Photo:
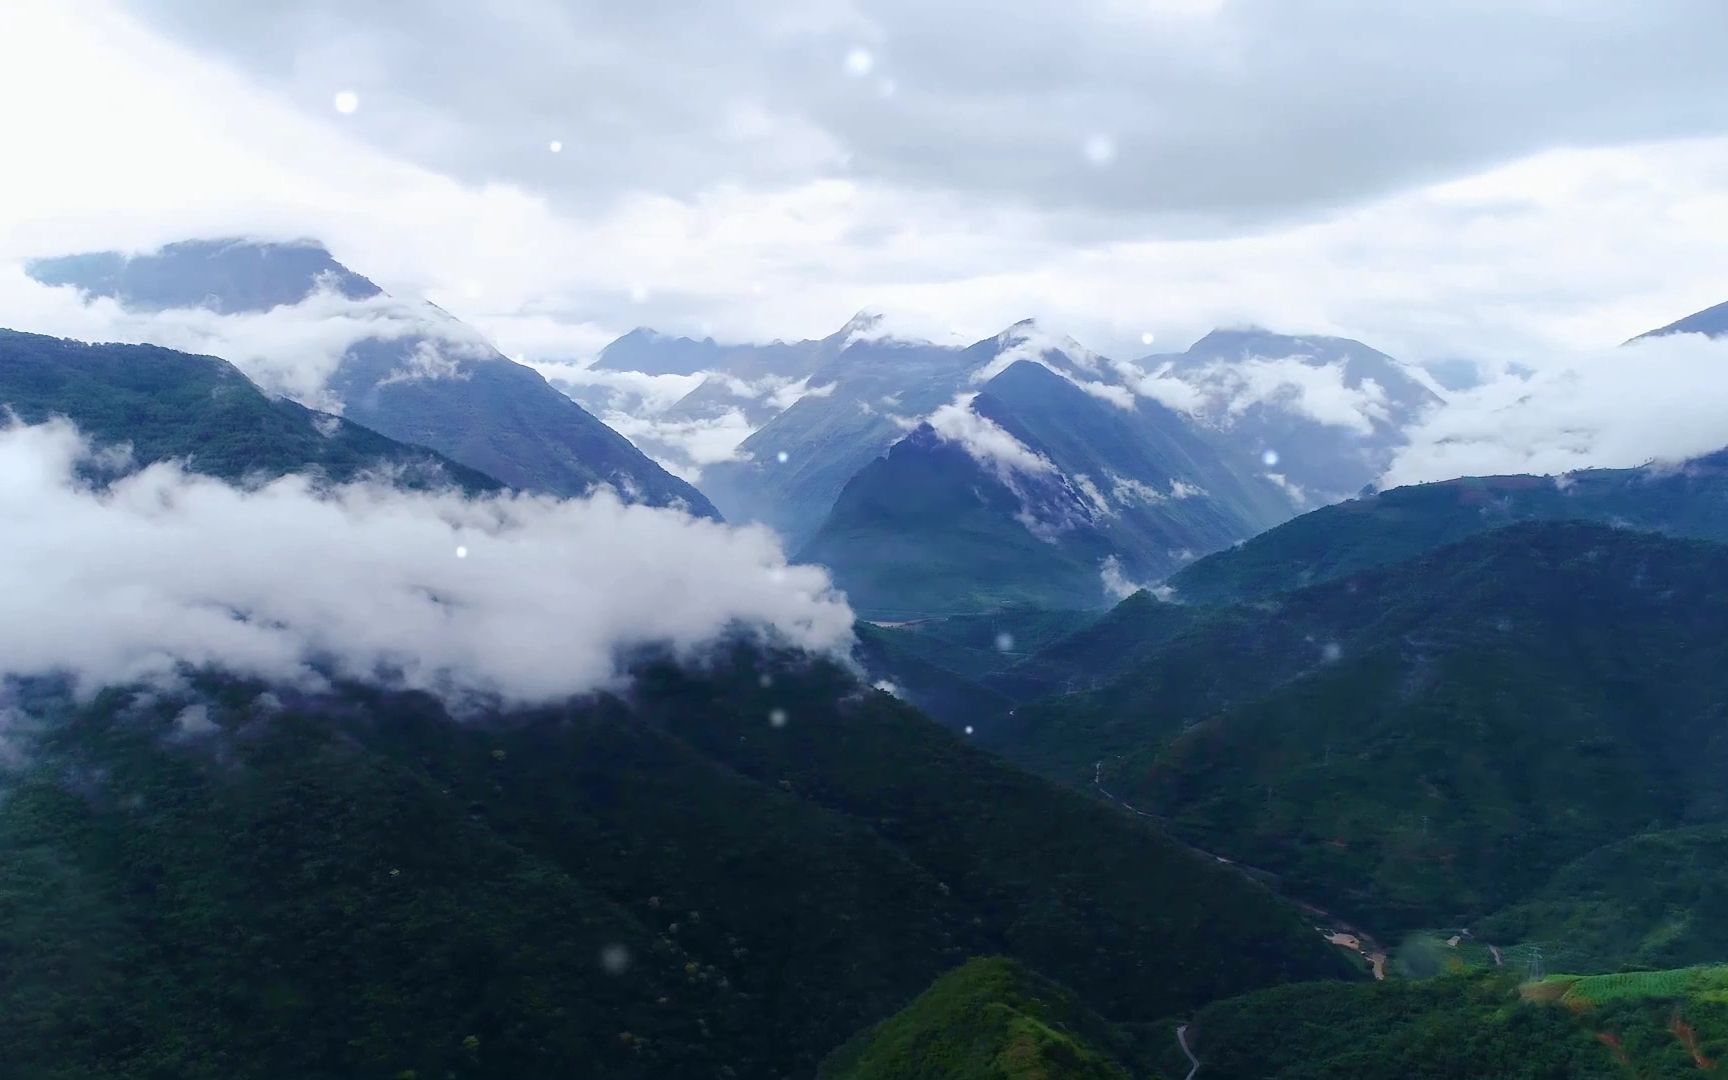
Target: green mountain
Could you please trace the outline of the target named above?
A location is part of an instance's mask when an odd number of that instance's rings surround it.
[[[1583,520],[1699,539],[1728,540],[1728,450],[1683,462],[1628,469],[1583,470],[1558,477],[1516,476],[1474,477],[1395,489],[1330,506],[1291,520],[1244,543],[1201,559],[1174,575],[1169,581],[1184,602],[1210,604],[1248,601],[1391,564],[1486,531],[1524,520]]]
[[[1006,958],[978,958],[946,974],[899,1013],[863,1032],[828,1057],[817,1074],[820,1080],[1098,1080],[1124,1080],[1144,1074],[1121,1063],[1134,1055],[1132,1041],[1063,988]]]
[[[343,482],[375,470],[389,474],[394,482],[417,487],[454,485],[470,492],[496,490],[499,482],[421,447],[402,444],[340,417],[316,412],[286,400],[269,398],[226,361],[140,345],[95,345],[0,329],[0,404],[29,424],[64,416],[99,444],[129,446],[139,466],[168,459],[184,460],[195,470],[229,480],[316,470],[332,481]]]
[[[1625,968],[1673,968],[1728,958],[1728,826],[1708,825],[1644,833],[1601,847],[1561,867],[1546,883],[1513,905],[1473,924],[1474,935],[1483,940],[1539,946],[1549,967],[1567,971],[1610,972]]]
[[[1198,1076],[1226,1080],[1447,1080],[1464,1077],[1503,1080],[1677,1080],[1715,1071],[1728,1052],[1728,969],[1718,968],[1585,977],[1566,975],[1522,986],[1515,975],[1489,974],[1414,982],[1286,986],[1211,1005],[1194,1016],[1188,1034],[1201,1064]]]
[[[85,704],[38,684],[10,688],[12,758],[0,828],[0,1030],[14,1075],[29,1077],[807,1076],[822,1056],[972,955],[1005,954],[1051,974],[1110,1017],[1149,1019],[1275,982],[1346,974],[1343,964],[1291,908],[1240,875],[1194,856],[1132,818],[1003,765],[833,666],[740,649],[701,673],[645,661],[627,697],[453,717],[428,697],[350,687],[320,695],[197,675],[184,690],[110,691]]]
[[[1508,905],[1540,886],[1561,865],[1605,844],[1657,827],[1728,818],[1728,800],[1718,780],[1728,746],[1721,729],[1728,614],[1728,548],[1576,523],[1536,523],[1490,532],[1395,566],[1287,594],[1258,606],[1203,613],[1192,628],[1151,651],[1110,687],[1018,708],[1005,753],[1077,786],[1097,781],[1137,809],[1166,818],[1178,837],[1281,875],[1289,892],[1379,928],[1458,924]]]
[[[1016,602],[1054,608],[1103,607],[1110,598],[1103,571],[1108,560],[1128,579],[1162,576],[1191,552],[1215,550],[1287,517],[1291,506],[1273,485],[1252,475],[1226,451],[1199,435],[1185,419],[1151,401],[1124,409],[1089,394],[1043,364],[1020,359],[990,380],[966,408],[959,437],[924,424],[849,480],[800,559],[828,565],[860,613],[897,619],[985,610]]]
[[[472,330],[432,304],[397,304],[389,310],[419,331],[361,338],[350,345],[323,390],[341,403],[343,416],[395,440],[430,448],[517,489],[566,496],[584,495],[600,484],[612,485],[627,501],[686,508],[700,516],[719,516],[703,495],[659,466],[625,439],[547,383],[536,371],[507,359]],[[358,322],[377,321],[388,298],[371,282],[336,262],[321,246],[307,241],[285,244],[229,239],[180,242],[146,254],[94,253],[31,261],[26,270],[41,283],[74,287],[84,296],[111,298],[134,311],[151,312],[171,308],[201,308],[224,315],[254,314],[300,303],[322,288],[331,290],[333,309],[309,313],[306,318],[323,321],[346,313]]]
[[[1141,590],[1103,614],[1012,606],[988,614],[961,615],[896,624],[859,624],[856,657],[873,679],[888,681],[903,698],[954,729],[970,726],[984,745],[1008,745],[1026,729],[1013,721],[1018,706],[1052,695],[1071,695],[1108,686],[1144,655],[1212,614],[1210,610],[1160,601]],[[1044,763],[1055,759],[1050,754],[1031,752],[1030,756]]]

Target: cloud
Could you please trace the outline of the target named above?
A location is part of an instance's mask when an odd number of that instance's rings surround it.
[[[589,363],[535,361],[524,357],[522,362],[536,370],[556,388],[593,411],[624,411],[633,415],[654,416],[667,410],[700,386],[707,377],[707,373],[679,374],[655,374],[594,367]]]
[[[1298,507],[1304,507],[1308,501],[1308,496],[1305,489],[1289,479],[1284,474],[1268,471],[1261,474],[1269,481],[1283,491],[1293,504]]]
[[[1523,375],[1509,373],[1483,386],[1459,394],[1413,429],[1409,445],[1400,451],[1380,483],[1386,487],[1471,475],[1519,473],[1555,474],[1583,468],[1637,466],[1653,460],[1678,460],[1728,446],[1728,339],[1709,340],[1699,335],[1675,335],[1641,340],[1622,347],[1542,359],[1545,366]]]
[[[1112,472],[1109,475],[1111,493],[1117,502],[1124,506],[1136,503],[1151,505],[1174,499],[1178,500],[1204,495],[1204,489],[1177,479],[1172,479],[1169,492],[1163,492],[1137,479]]]
[[[329,288],[318,288],[302,302],[257,313],[220,314],[198,307],[149,312],[131,312],[109,298],[84,300],[75,288],[41,286],[15,265],[0,266],[0,306],[13,328],[87,341],[153,344],[195,354],[219,356],[236,366],[265,391],[329,411],[340,411],[340,404],[325,389],[349,348],[362,341],[422,338],[390,381],[454,377],[458,360],[495,356],[491,346],[475,331],[429,305],[381,295],[355,301]]]
[[[1158,600],[1168,602],[1174,599],[1175,591],[1166,585],[1147,585],[1132,580],[1124,570],[1117,555],[1106,556],[1100,565],[1100,578],[1105,594],[1113,600],[1120,601],[1142,590],[1148,591]]]
[[[1171,371],[1173,364],[1168,361],[1149,373],[1131,361],[1112,361],[1113,366],[1128,388],[1140,396],[1148,398],[1173,410],[1193,415],[1200,415],[1207,406],[1206,394],[1201,388],[1176,376]]]
[[[688,420],[659,418],[618,412],[603,413],[602,419],[666,468],[692,483],[699,483],[702,466],[739,459],[738,446],[758,428],[739,409],[730,409],[718,415]]]
[[[971,410],[972,394],[961,394],[952,402],[937,409],[925,420],[940,438],[959,446],[979,464],[987,468],[1006,484],[1013,486],[1013,474],[1018,473],[1030,475],[1054,474],[1058,471],[1051,461],[1027,447],[993,421]]]
[[[182,665],[213,665],[274,680],[313,683],[321,669],[451,695],[498,695],[515,702],[554,699],[616,683],[620,650],[656,643],[697,651],[742,624],[811,650],[838,651],[850,647],[852,614],[821,568],[789,565],[770,531],[723,526],[670,511],[622,504],[608,493],[581,501],[510,495],[470,500],[455,493],[406,493],[375,482],[319,491],[297,476],[244,490],[161,463],[97,489],[80,478],[77,466],[92,450],[69,424],[57,423],[0,429],[0,516],[9,522],[0,579],[8,615],[0,624],[0,666],[7,675],[70,673],[86,690],[114,682],[163,677]]]
[[[1124,386],[1098,381],[1092,381],[1068,375],[1068,381],[1085,392],[1123,410],[1133,410],[1135,406],[1135,395],[1132,390]]]
[[[1089,4],[1027,0],[1005,9],[904,0],[719,0],[666,17],[661,11],[595,1],[521,0],[507,20],[460,0],[358,6],[333,0],[288,5],[211,5],[194,0],[135,0],[123,7],[163,32],[246,72],[306,110],[329,116],[331,86],[353,87],[367,105],[344,122],[372,146],[474,184],[501,178],[584,207],[631,186],[686,199],[724,179],[764,189],[842,175],[890,187],[946,190],[971,201],[1050,206],[1071,213],[1140,215],[1170,226],[1215,230],[1356,202],[1558,144],[1587,145],[1723,131],[1721,113],[1708,104],[1728,93],[1715,0],[1629,6],[1612,0],[1512,0],[1412,6],[1369,0],[1105,0]]]
[[[1151,395],[1168,404],[1183,395],[1158,395],[1167,389],[1165,379],[1176,379],[1196,391],[1185,403],[1185,411],[1209,417],[1227,426],[1230,420],[1255,405],[1265,404],[1331,426],[1363,435],[1373,434],[1376,425],[1391,422],[1385,390],[1371,378],[1362,378],[1356,387],[1348,386],[1346,364],[1343,360],[1320,364],[1310,363],[1310,358],[1298,355],[1281,357],[1252,357],[1226,362],[1220,361],[1151,382],[1142,379],[1137,386],[1154,390]]]
[[[1021,360],[1038,363],[1084,387],[1074,375],[1073,367],[1092,373],[1099,373],[1103,359],[1070,337],[1047,330],[1035,320],[1022,320],[996,336],[997,352],[990,362],[972,373],[970,379],[973,384],[985,383]]]
[[[253,5],[16,1],[0,5],[0,97],[27,104],[0,112],[0,142],[28,154],[32,167],[0,175],[0,258],[155,245],[191,236],[321,237],[339,258],[400,296],[426,296],[529,361],[578,359],[637,324],[731,342],[821,336],[867,303],[977,339],[1030,312],[1063,326],[1108,355],[1133,355],[1143,334],[1186,343],[1215,326],[1249,324],[1358,338],[1410,362],[1524,360],[1618,341],[1725,298],[1728,167],[1716,0],[1650,5],[1584,0],[1580,11],[1544,0],[1415,6],[1344,0],[1029,3],[984,20],[968,5],[727,0],[667,19],[655,6],[527,1],[506,21],[459,3]],[[1087,164],[1081,146],[1093,132],[1109,132],[1119,154],[1107,167]],[[856,46],[875,57],[869,78],[846,76],[843,58]],[[330,95],[349,86],[362,96],[357,113],[337,114]]]

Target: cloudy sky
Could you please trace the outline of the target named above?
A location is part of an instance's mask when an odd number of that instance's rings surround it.
[[[918,0],[570,0],[230,3],[213,0],[14,0],[0,8],[0,133],[12,164],[0,176],[0,259],[91,247],[143,247],[193,234],[317,235],[349,264],[399,293],[428,295],[489,332],[510,354],[578,358],[637,323],[735,340],[824,334],[866,305],[981,337],[1031,313],[1114,355],[1186,343],[1214,324],[1252,322],[1295,332],[1344,332],[1416,361],[1462,356],[1538,364],[1546,354],[1605,346],[1728,296],[1728,64],[1728,6],[1717,0],[1456,0],[1440,5],[1378,0],[1020,0],[1012,5]]]

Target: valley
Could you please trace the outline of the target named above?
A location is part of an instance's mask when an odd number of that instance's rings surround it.
[[[1728,14],[1719,1],[1398,5],[1345,0],[1149,0],[978,5],[884,0],[299,4],[10,0],[0,12],[0,602],[0,1080],[1696,1080],[1728,1070],[1728,223]]]

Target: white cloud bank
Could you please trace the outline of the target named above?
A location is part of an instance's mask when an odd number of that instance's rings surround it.
[[[0,310],[5,310],[7,327],[85,341],[148,344],[227,359],[269,394],[285,396],[315,408],[341,412],[341,404],[326,389],[350,348],[364,341],[423,338],[388,381],[453,377],[459,360],[492,357],[497,353],[477,332],[427,304],[381,295],[356,300],[329,288],[318,288],[298,304],[282,305],[268,311],[222,314],[201,307],[131,312],[107,297],[87,300],[72,286],[51,287],[33,281],[17,263],[0,267]]]
[[[1029,475],[1054,474],[1057,469],[1051,461],[1026,446],[994,422],[972,410],[971,403],[976,394],[961,394],[952,402],[937,409],[926,421],[939,437],[960,447],[979,464],[985,466],[1011,487],[1013,474],[1020,473]]]
[[[470,500],[454,493],[407,493],[373,482],[317,492],[296,476],[246,490],[159,463],[98,490],[79,479],[76,467],[94,451],[69,424],[0,428],[0,519],[9,522],[0,567],[0,674],[69,674],[86,690],[116,682],[167,676],[180,664],[210,664],[269,679],[315,684],[322,669],[460,697],[477,693],[517,701],[552,700],[617,682],[620,650],[663,642],[685,652],[712,644],[741,625],[770,631],[792,645],[818,651],[844,651],[851,643],[852,614],[821,568],[789,565],[770,531],[719,525],[670,511],[622,504],[607,493],[582,501],[511,495]]]
[[[1582,468],[1638,466],[1653,460],[1679,460],[1728,446],[1728,339],[1711,340],[1699,335],[1672,335],[1590,353],[1545,358],[1544,366],[1528,376],[1509,374],[1472,391],[1459,394],[1410,431],[1410,444],[1399,453],[1380,483],[1387,487],[1473,475],[1521,473],[1556,474]]]
[[[1257,404],[1270,406],[1325,426],[1341,428],[1359,435],[1373,434],[1376,425],[1391,423],[1386,392],[1373,378],[1362,378],[1356,386],[1350,386],[1345,362],[1313,363],[1309,356],[1293,355],[1281,357],[1254,356],[1241,359],[1215,361],[1191,370],[1175,372],[1169,364],[1147,374],[1130,362],[1118,362],[1115,368],[1134,390],[1167,406],[1225,426]]]

